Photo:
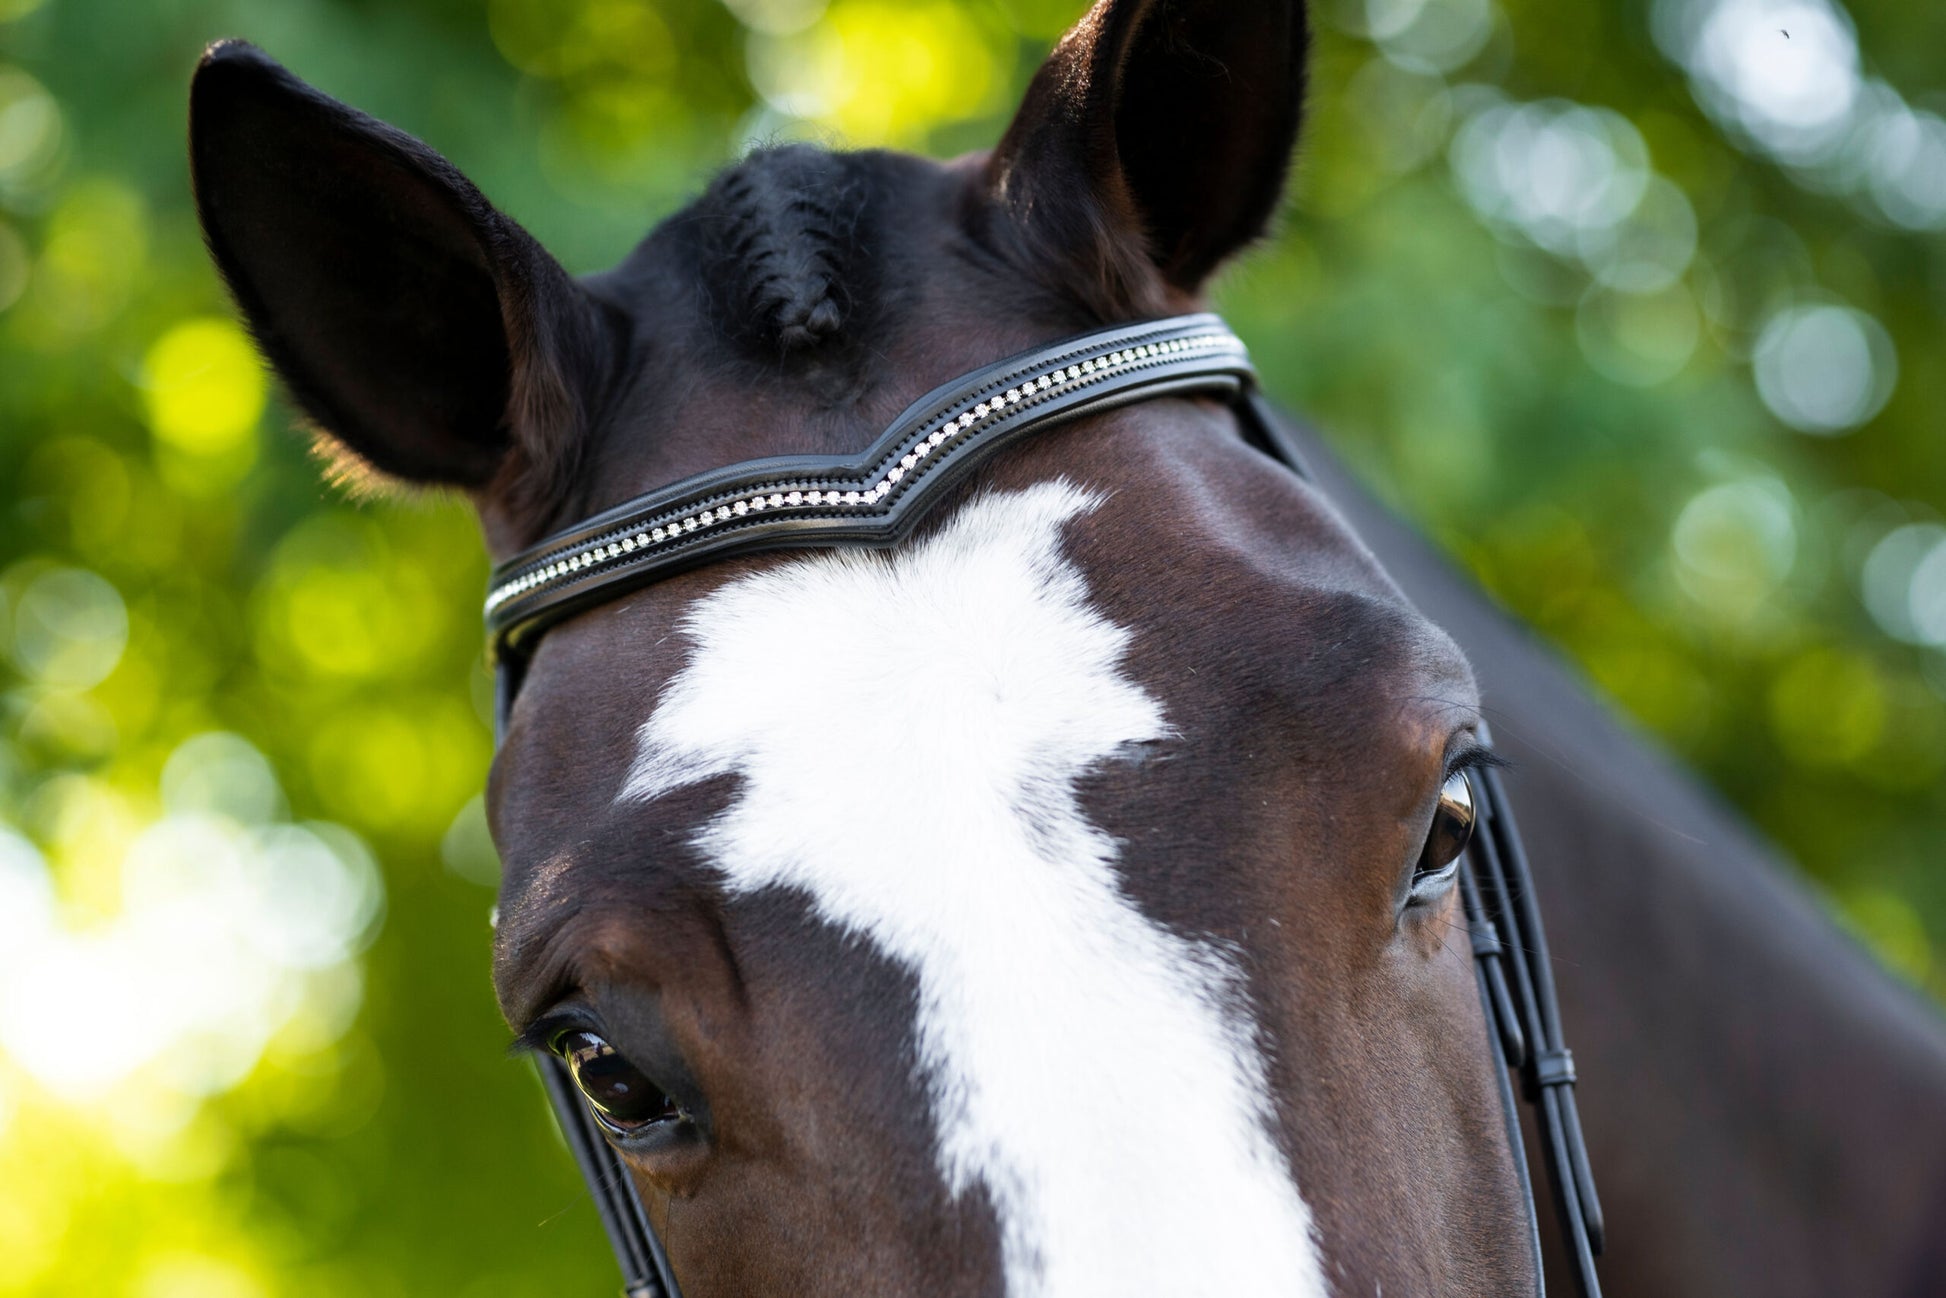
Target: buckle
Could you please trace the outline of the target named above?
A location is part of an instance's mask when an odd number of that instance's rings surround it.
[[[1573,1085],[1578,1079],[1571,1051],[1564,1048],[1557,1050],[1541,1050],[1534,1055],[1534,1083],[1540,1087]]]
[[[1497,926],[1489,919],[1477,919],[1468,924],[1474,957],[1497,957],[1504,954],[1504,946],[1497,930]]]

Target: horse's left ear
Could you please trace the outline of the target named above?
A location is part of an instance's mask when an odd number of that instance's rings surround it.
[[[1100,0],[1042,66],[990,165],[989,182],[998,199],[1040,240],[1051,240],[1061,255],[1106,259],[1099,269],[1121,279],[1114,243],[1135,242],[1169,288],[1193,295],[1223,261],[1264,232],[1281,195],[1301,115],[1307,35],[1303,0]]]

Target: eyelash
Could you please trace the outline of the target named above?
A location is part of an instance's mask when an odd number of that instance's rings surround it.
[[[565,1034],[575,1031],[601,1032],[601,1026],[589,1016],[566,1009],[557,1008],[543,1014],[528,1025],[509,1045],[508,1054],[514,1056],[553,1054],[555,1043]]]
[[[1512,762],[1492,749],[1479,745],[1475,745],[1456,755],[1449,762],[1442,780],[1450,780],[1454,775],[1466,772],[1494,769],[1505,769],[1512,766]]]

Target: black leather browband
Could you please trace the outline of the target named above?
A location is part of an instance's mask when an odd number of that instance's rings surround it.
[[[1091,333],[998,362],[935,390],[908,407],[867,450],[856,456],[799,456],[752,460],[695,476],[628,501],[526,550],[494,570],[485,612],[494,657],[522,656],[541,632],[562,618],[688,568],[732,554],[771,548],[827,545],[884,546],[899,541],[937,499],[977,464],[1022,433],[1126,403],[1174,392],[1237,394],[1255,380],[1246,349],[1217,316],[1198,313]]]

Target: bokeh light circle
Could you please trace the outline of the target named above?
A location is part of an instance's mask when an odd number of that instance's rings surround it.
[[[63,137],[63,120],[58,104],[37,80],[19,68],[0,66],[0,187],[27,186],[41,177],[59,156]]]
[[[1756,612],[1789,576],[1796,562],[1798,547],[1797,513],[1791,492],[1778,480],[1768,476],[1710,486],[1691,499],[1679,514],[1670,535],[1679,583],[1707,610],[1737,618]]]
[[[1814,163],[1843,143],[1862,86],[1856,38],[1847,15],[1821,0],[1664,0],[1687,10],[1688,39],[1676,53],[1688,68],[1700,94],[1720,119],[1733,123],[1773,155],[1798,164]]]
[[[21,593],[14,615],[12,654],[17,665],[27,674],[53,689],[86,690],[103,681],[119,663],[128,642],[129,624],[126,609],[117,588],[93,572],[75,568],[53,568],[34,578]]]
[[[1895,527],[1872,547],[1860,571],[1860,596],[1867,610],[1886,635],[1908,643],[1946,646],[1946,527],[1932,521]]]
[[[1931,112],[1906,110],[1902,104],[1874,121],[1865,146],[1869,165],[1869,189],[1875,205],[1886,218],[1903,227],[1918,230],[1946,229],[1946,120]]]
[[[1403,68],[1420,73],[1447,73],[1466,65],[1480,52],[1491,36],[1495,14],[1491,0],[1366,0],[1365,28],[1389,61]]]
[[[725,5],[746,29],[771,35],[791,35],[809,28],[822,18],[828,6],[828,0],[724,0]]]
[[[1698,226],[1692,205],[1683,191],[1664,177],[1651,175],[1639,201],[1627,217],[1619,223],[1582,230],[1577,241],[1580,257],[1599,281],[1607,287],[1630,293],[1652,293],[1665,289],[1683,275],[1693,259],[1697,248]]]
[[[1832,435],[1852,430],[1879,412],[1897,383],[1897,359],[1889,334],[1871,317],[1850,307],[1824,304],[1786,308],[1772,317],[1761,332],[1752,357],[1758,391],[1768,409],[1790,427],[1813,435]]]
[[[1637,209],[1651,180],[1646,146],[1635,127],[1616,113],[1558,100],[1546,100],[1525,104],[1497,103],[1473,115],[1456,135],[1451,154],[1457,184],[1471,205],[1496,226],[1511,227],[1533,242],[1561,256],[1573,256],[1591,234],[1615,227]]]
[[[1597,286],[1584,296],[1575,313],[1576,339],[1587,362],[1604,376],[1628,386],[1645,388],[1665,383],[1683,371],[1693,357],[1701,336],[1701,318],[1693,298],[1681,282],[1672,282],[1658,292],[1646,294],[1609,292]]]
[[[148,351],[143,367],[143,384],[150,425],[158,439],[176,449],[201,457],[232,453],[250,440],[267,397],[267,379],[253,345],[233,320],[200,317],[178,323],[161,336]]]
[[[226,732],[206,732],[183,741],[170,756],[161,775],[161,795],[166,810],[180,814],[207,813],[224,815],[241,824],[263,824],[278,816],[284,799],[273,769],[256,747],[238,735]]]

